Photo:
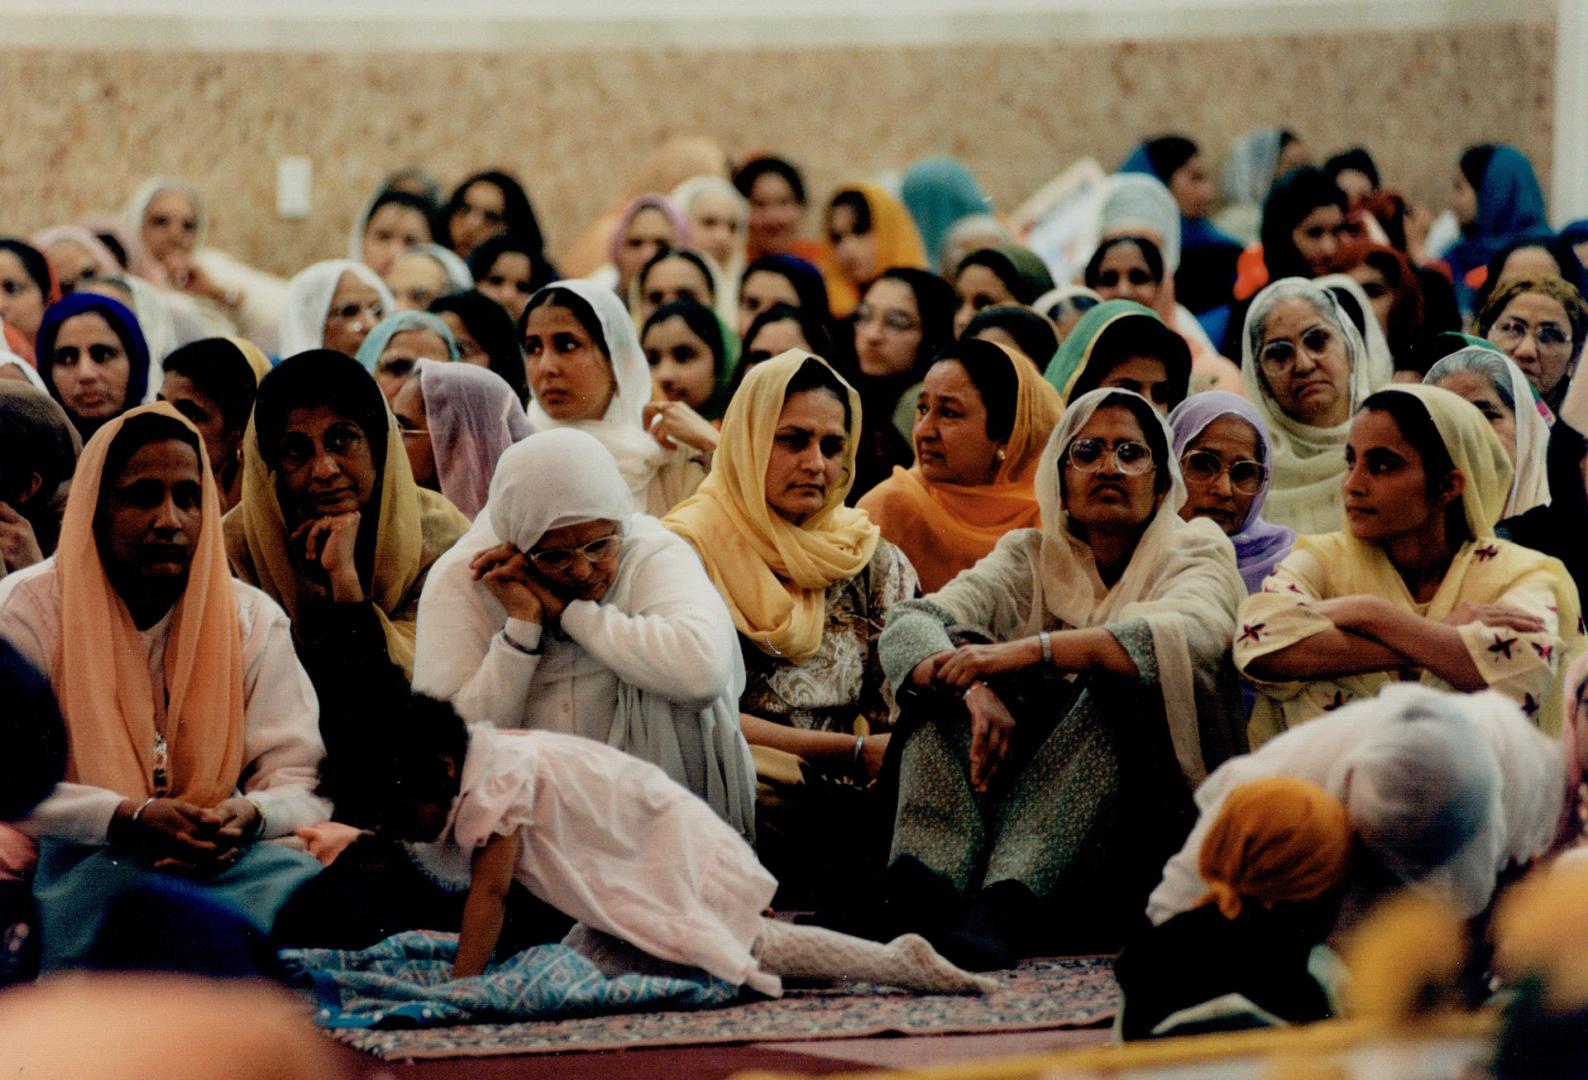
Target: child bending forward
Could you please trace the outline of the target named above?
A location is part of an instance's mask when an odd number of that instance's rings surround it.
[[[532,893],[579,922],[567,942],[605,968],[654,959],[698,969],[774,997],[782,991],[780,977],[869,981],[934,992],[986,992],[997,984],[951,965],[915,934],[881,945],[814,927],[781,923],[762,917],[778,885],[742,838],[702,801],[651,764],[588,738],[543,731],[467,727],[449,705],[415,696],[404,720],[391,730],[378,774],[386,791],[386,825],[404,839],[431,843],[422,860],[433,870],[469,883],[454,974],[464,978],[485,971],[502,930],[508,887],[515,878]]]

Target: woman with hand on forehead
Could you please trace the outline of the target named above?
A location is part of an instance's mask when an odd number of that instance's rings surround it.
[[[634,509],[628,489],[610,456],[592,435],[566,428],[535,434],[507,449],[499,460],[487,502],[468,534],[435,564],[420,603],[414,689],[449,701],[467,722],[585,736],[649,761],[700,797],[745,838],[754,837],[754,772],[737,721],[737,700],[745,680],[728,613],[687,544]]]

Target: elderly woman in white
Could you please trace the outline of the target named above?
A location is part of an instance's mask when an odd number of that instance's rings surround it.
[[[736,712],[745,677],[732,619],[689,545],[647,516],[633,512],[632,497],[612,458],[592,434],[564,427],[531,436],[502,454],[486,505],[469,533],[433,566],[419,608],[414,690],[447,699],[469,723],[570,733],[597,739],[652,763],[699,796],[747,839],[754,830],[754,771]]]

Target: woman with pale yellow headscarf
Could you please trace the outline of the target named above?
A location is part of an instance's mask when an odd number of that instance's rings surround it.
[[[292,620],[294,639],[320,698],[327,749],[326,788],[337,804],[339,821],[357,824],[360,765],[379,722],[377,701],[405,695],[412,675],[417,609],[430,566],[469,528],[469,520],[440,494],[415,484],[398,427],[375,380],[357,361],[331,350],[313,350],[285,360],[261,381],[245,443],[242,500],[224,519],[227,553],[236,576],[263,589],[281,604]]]
[[[1561,562],[1495,536],[1495,527],[1511,489],[1512,469],[1505,449],[1479,409],[1450,391],[1423,385],[1398,385],[1369,396],[1349,425],[1343,493],[1346,529],[1297,539],[1292,551],[1241,607],[1234,651],[1235,663],[1259,689],[1249,731],[1253,746],[1353,700],[1372,697],[1390,682],[1415,680],[1442,689],[1500,691],[1547,731],[1559,725],[1561,681],[1567,661],[1584,647],[1577,590]]]
[[[45,968],[75,964],[92,952],[109,901],[167,872],[193,877],[192,887],[234,906],[262,934],[292,891],[319,870],[312,857],[252,840],[281,836],[326,819],[330,807],[314,793],[323,747],[316,726],[315,694],[294,654],[286,617],[260,591],[232,579],[226,563],[217,493],[199,433],[173,407],[160,403],[137,408],[103,425],[82,452],[55,554],[0,581],[0,633],[50,679],[68,729],[70,749],[65,780],[19,827],[42,843],[34,888],[42,916]]]
[[[958,342],[942,352],[928,372],[916,402],[914,433],[915,464],[911,469],[895,468],[890,478],[865,495],[858,505],[910,559],[926,592],[934,592],[990,552],[1003,535],[1015,529],[1040,527],[1040,513],[1033,485],[1040,454],[1063,411],[1062,400],[1024,355],[999,344],[973,339]]]
[[[849,316],[858,305],[863,288],[884,271],[897,267],[927,269],[928,265],[918,231],[908,211],[900,201],[877,184],[856,182],[842,186],[829,201],[825,218],[827,250],[821,265],[826,278],[831,313],[836,320]]]
[[[855,796],[881,770],[892,704],[877,656],[876,641],[888,608],[917,592],[915,571],[863,512],[843,505],[852,479],[861,420],[859,395],[822,360],[797,349],[753,367],[729,405],[711,472],[695,495],[676,506],[663,523],[692,544],[735,619],[747,671],[747,686],[740,700],[741,724],[763,779],[783,782],[763,787],[759,843],[762,859],[785,886],[820,896],[824,889],[846,886],[864,870],[865,829],[855,827]]]

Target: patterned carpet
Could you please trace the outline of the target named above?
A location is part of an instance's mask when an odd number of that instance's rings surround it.
[[[1085,957],[1033,960],[999,976],[1005,985],[988,996],[915,995],[862,984],[845,989],[791,990],[780,1000],[705,1009],[616,1014],[569,1020],[498,1025],[465,1025],[414,1030],[366,1029],[337,1032],[337,1037],[353,1047],[388,1060],[574,1052],[701,1044],[842,1038],[894,1033],[913,1035],[1037,1030],[1094,1026],[1112,1019],[1117,995],[1109,958]]]

